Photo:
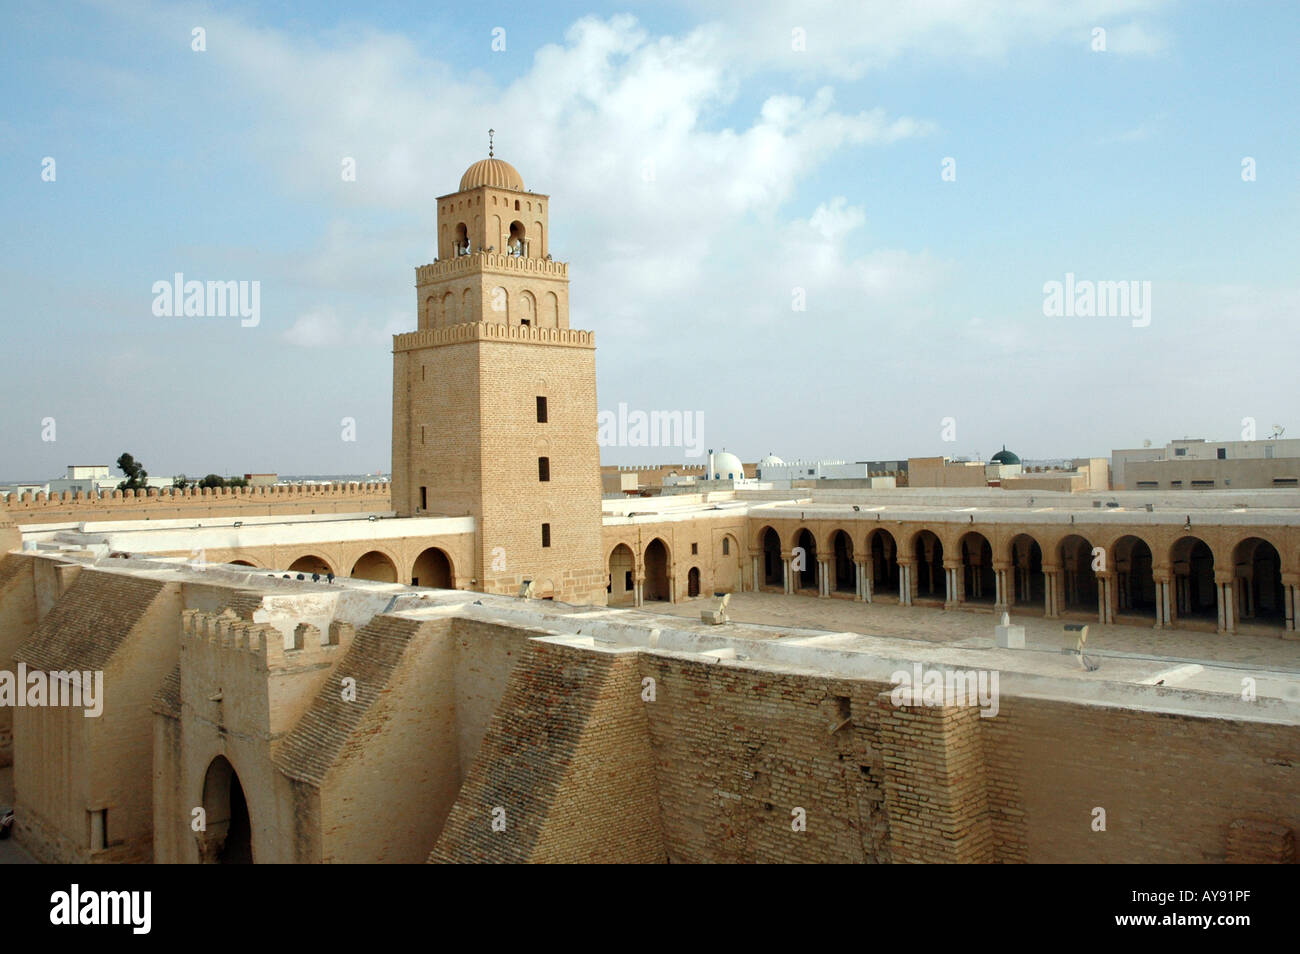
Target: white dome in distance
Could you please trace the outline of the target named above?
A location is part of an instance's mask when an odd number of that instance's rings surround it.
[[[769,453],[758,462],[759,468],[784,465],[785,462],[779,457]]]
[[[745,476],[743,464],[737,456],[725,451],[713,454],[713,472],[711,476],[715,479],[743,479]]]

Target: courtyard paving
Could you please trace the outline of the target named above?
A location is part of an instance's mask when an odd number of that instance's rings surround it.
[[[1196,620],[1186,625],[1199,628],[1155,629],[1151,626],[1122,623],[1103,625],[1082,615],[1050,620],[1034,613],[1011,613],[1012,622],[1026,627],[1026,648],[1051,651],[1074,645],[1077,635],[1065,632],[1064,623],[1086,623],[1089,627],[1087,646],[1089,653],[1120,653],[1239,668],[1257,668],[1300,675],[1300,640],[1281,639],[1277,632],[1261,628],[1224,636],[1205,629],[1206,624]],[[903,607],[894,602],[865,603],[842,599],[772,593],[733,593],[727,614],[737,622],[913,639],[962,647],[988,647],[996,620],[990,606],[950,611],[930,606]],[[700,611],[717,605],[713,596],[674,604],[649,602],[641,609],[698,620]]]

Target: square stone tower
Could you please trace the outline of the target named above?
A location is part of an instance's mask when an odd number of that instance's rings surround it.
[[[548,196],[526,191],[520,174],[507,162],[491,157],[473,164],[462,177],[458,191],[438,198],[438,261],[416,268],[418,330],[394,337],[392,502],[398,516],[475,516],[477,523],[476,566],[453,568],[457,578],[486,593],[515,594],[524,579],[534,581],[534,596],[575,603],[606,603],[602,547],[594,334],[569,328],[567,264],[552,261],[548,251]]]

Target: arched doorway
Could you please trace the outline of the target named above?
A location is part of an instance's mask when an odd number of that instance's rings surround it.
[[[611,553],[609,559],[609,583],[607,587],[608,602],[610,606],[629,605],[635,603],[634,558],[632,550],[627,544],[618,544]]]
[[[1042,549],[1038,542],[1027,534],[1018,534],[1011,542],[1011,551],[1012,563],[1010,584],[1013,590],[1013,604],[1044,609],[1046,588],[1042,567]]]
[[[202,797],[205,828],[198,833],[200,861],[204,863],[236,864],[253,862],[251,819],[242,786],[230,762],[223,756],[217,756],[210,764],[205,775]]]
[[[1117,581],[1117,615],[1127,615],[1155,619],[1157,610],[1157,591],[1153,573],[1153,556],[1150,546],[1141,538],[1131,535],[1125,535],[1117,540],[1112,548]]]
[[[795,572],[796,590],[811,590],[816,592],[819,588],[818,583],[817,550],[815,538],[809,530],[801,529],[796,536],[792,559],[792,570],[796,560],[800,561],[801,568]],[[802,557],[797,551],[802,549]]]
[[[874,532],[870,540],[872,591],[873,597],[878,594],[898,594],[900,576],[896,541],[889,531],[881,529]]]
[[[669,601],[671,596],[669,585],[669,556],[666,544],[659,538],[654,538],[646,548],[644,556],[645,574],[643,601]]]
[[[688,597],[692,598],[700,596],[700,570],[696,567],[692,567],[688,573]]]
[[[1174,600],[1177,616],[1181,618],[1203,620],[1217,620],[1218,614],[1217,588],[1214,576],[1214,560],[1212,551],[1204,541],[1194,536],[1186,536],[1177,541],[1171,551],[1175,581]]]
[[[1067,610],[1096,613],[1098,609],[1098,582],[1093,566],[1093,546],[1087,539],[1072,533],[1062,540],[1059,549],[1062,572],[1061,608]]]
[[[1280,556],[1273,544],[1260,538],[1248,538],[1237,545],[1234,552],[1236,605],[1236,616],[1241,621],[1251,620],[1273,626],[1283,626],[1285,619],[1285,603]]]
[[[395,583],[397,579],[397,568],[391,559],[385,554],[379,551],[369,551],[361,556],[354,565],[350,574],[352,578],[391,583]]]
[[[762,533],[762,540],[764,575],[764,585],[784,588],[784,570],[781,552],[781,545],[779,536],[773,528],[767,527]]]
[[[917,574],[916,579],[916,594],[923,599],[946,599],[946,584],[943,566],[943,546],[936,534],[928,530],[924,530],[916,535],[914,542],[914,557]]]
[[[993,560],[991,543],[981,533],[972,531],[964,535],[960,542],[959,549],[962,561],[962,585],[965,602],[993,604],[996,597],[996,577],[992,564]]]
[[[325,560],[315,555],[304,555],[293,561],[287,569],[292,573],[317,574],[323,576],[332,574],[333,570]]]
[[[856,580],[856,570],[853,558],[854,552],[851,538],[848,533],[842,530],[837,530],[832,539],[832,546],[834,557],[834,581],[833,588],[836,592],[855,593],[857,589]]]
[[[413,565],[411,585],[434,588],[449,589],[453,588],[453,569],[449,556],[441,549],[434,546],[423,551]]]

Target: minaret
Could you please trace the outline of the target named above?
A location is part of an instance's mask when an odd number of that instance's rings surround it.
[[[580,603],[605,603],[593,333],[568,327],[568,267],[549,256],[549,196],[527,191],[515,167],[495,156],[490,139],[489,156],[468,167],[456,192],[437,198],[438,260],[416,269],[417,331],[394,337],[394,387],[392,501],[399,516],[473,516],[476,521],[476,565],[453,568],[456,585],[486,592],[516,594],[523,580],[533,580],[535,596]]]

